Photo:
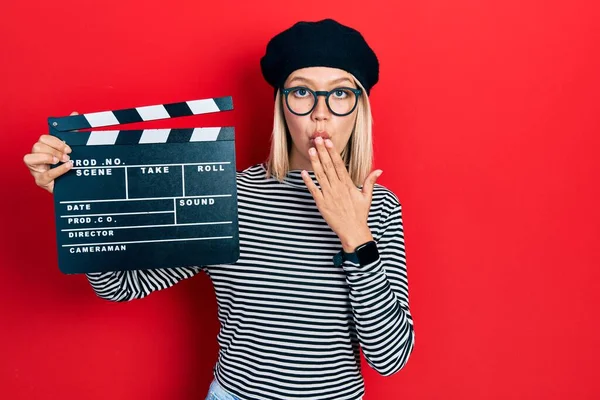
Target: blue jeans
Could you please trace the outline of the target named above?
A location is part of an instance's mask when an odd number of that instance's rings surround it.
[[[239,400],[238,398],[232,395],[223,389],[221,385],[220,385],[215,378],[211,383],[208,394],[205,400]]]
[[[205,400],[239,400],[238,398],[232,395],[223,389],[221,385],[214,379],[211,384],[209,389],[208,394]]]

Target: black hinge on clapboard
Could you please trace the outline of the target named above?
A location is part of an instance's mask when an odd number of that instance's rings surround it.
[[[232,96],[226,96],[155,105],[144,106],[132,108],[88,113],[63,117],[52,117],[48,118],[49,133],[55,136],[71,145],[102,145],[125,144],[176,143],[222,140],[233,140],[234,129],[230,127],[216,127],[173,129],[109,130],[89,131],[77,132],[78,130],[99,128],[125,124],[136,123],[212,113],[233,110]]]

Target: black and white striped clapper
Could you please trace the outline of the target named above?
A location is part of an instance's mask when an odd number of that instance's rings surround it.
[[[101,130],[95,128],[233,110],[232,97],[221,97],[54,118],[48,118],[49,132],[70,145],[73,168],[55,181],[54,200],[59,270],[68,274],[234,263],[239,257],[239,244],[234,127],[209,127],[182,129]]]

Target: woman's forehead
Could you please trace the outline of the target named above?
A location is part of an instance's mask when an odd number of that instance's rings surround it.
[[[352,76],[346,71],[341,69],[328,67],[309,67],[296,70],[289,75],[287,82],[291,82],[292,80],[303,81],[307,83],[320,84],[338,83],[348,80],[346,81],[352,82]]]

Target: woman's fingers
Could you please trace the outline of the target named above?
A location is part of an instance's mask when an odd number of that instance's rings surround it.
[[[55,157],[60,161],[66,162],[70,159],[69,155],[64,152],[66,144],[61,141],[58,142],[63,143],[62,150],[60,150],[53,146],[47,144],[41,141],[37,141],[33,146],[32,150],[32,154],[49,154]]]
[[[54,186],[54,180],[68,171],[72,168],[72,163],[68,154],[73,150],[63,141],[54,136],[43,134],[33,146],[30,154],[26,154],[23,159],[35,180],[36,184],[52,193]],[[65,163],[54,168],[51,167],[61,162]]]
[[[39,182],[43,185],[46,185],[68,171],[72,168],[72,162],[67,162],[57,167],[50,169],[40,174],[39,178],[35,180]]]
[[[309,149],[309,155],[312,166],[312,168],[316,178],[320,185],[322,190],[327,193],[331,188],[328,176],[321,163],[317,150],[314,147]]]
[[[325,139],[325,147],[328,151],[338,177],[340,181],[344,183],[353,187],[355,186],[351,178],[343,160],[335,147],[333,143],[330,139]]]
[[[314,142],[315,142],[315,147],[317,154],[317,158],[324,175],[327,177],[328,182],[330,186],[335,186],[337,182],[335,181],[339,180],[332,160],[323,140],[321,137],[317,137]],[[323,185],[322,181],[320,185]]]
[[[57,164],[59,161],[58,157],[52,154],[48,153],[32,153],[24,156],[23,160],[26,165],[31,169],[38,169],[41,167],[46,167],[42,169],[44,170],[49,169],[49,166],[52,165]]]
[[[35,179],[36,184],[41,187],[53,192],[54,183],[55,179],[62,175],[68,171],[72,168],[72,162],[67,162],[55,168],[49,169],[43,172],[37,173],[32,172]]]
[[[72,149],[63,141],[54,136],[45,134],[40,136],[38,143],[42,143],[65,154],[71,153]]]

